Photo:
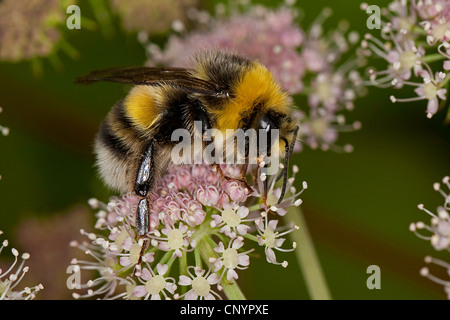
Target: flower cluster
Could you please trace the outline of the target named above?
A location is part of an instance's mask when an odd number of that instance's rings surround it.
[[[409,98],[399,98],[393,95],[390,98],[392,102],[406,102],[422,100],[427,100],[426,114],[430,119],[439,109],[439,100],[446,100],[450,66],[450,47],[449,43],[450,37],[450,2],[446,0],[394,0],[389,6],[382,11],[382,16],[389,21],[381,21],[381,40],[368,33],[362,42],[362,46],[366,55],[375,56],[384,60],[388,66],[382,70],[369,69],[370,80],[368,84],[383,87],[391,87],[397,89],[407,86],[413,87],[416,96]],[[363,4],[361,9],[366,10],[369,5]]]
[[[42,283],[31,288],[27,286],[19,291],[17,287],[28,271],[29,267],[25,266],[26,261],[31,257],[28,253],[23,253],[21,256],[15,248],[11,248],[11,252],[14,257],[14,261],[13,262],[6,271],[0,269],[0,300],[30,300],[35,298],[37,292],[43,289]],[[0,247],[0,253],[9,245],[8,240],[3,240],[3,241]],[[0,235],[4,233],[0,229]]]
[[[422,221],[410,224],[410,230],[416,234],[420,238],[429,241],[434,248],[439,251],[445,250],[450,251],[450,182],[450,177],[447,176],[442,179],[442,183],[435,183],[433,186],[434,190],[440,193],[444,198],[444,205],[437,208],[437,212],[434,213],[425,208],[423,204],[419,204],[418,208],[428,214],[431,218],[430,224],[428,225]],[[423,267],[420,274],[439,284],[443,285],[449,300],[450,298],[450,279],[446,281],[430,274],[428,267]],[[426,263],[432,263],[446,268],[448,273],[450,274],[450,263],[434,258],[428,256],[424,259]],[[448,191],[443,190],[448,188]]]
[[[364,65],[364,61],[357,50],[353,52],[359,39],[358,33],[354,31],[349,31],[349,24],[343,20],[335,29],[325,33],[323,26],[327,19],[332,13],[331,8],[325,8],[312,24],[306,34],[300,53],[307,70],[303,79],[308,102],[309,109],[301,111],[303,120],[300,129],[301,137],[306,144],[313,149],[331,150],[339,152],[351,152],[353,149],[351,145],[340,146],[336,144],[340,132],[346,132],[358,130],[362,127],[360,122],[347,123],[343,112],[353,110],[355,99],[365,94],[365,89],[358,69]]]
[[[295,96],[306,96],[307,100],[298,111],[301,115],[300,140],[305,144],[314,149],[341,151],[347,152],[352,150],[351,146],[336,146],[339,132],[358,130],[361,126],[360,121],[348,125],[342,112],[353,109],[355,99],[364,93],[363,82],[357,70],[362,64],[363,60],[352,54],[352,50],[356,51],[359,37],[356,32],[348,30],[348,24],[344,22],[328,33],[323,31],[323,24],[331,14],[331,9],[326,8],[306,31],[301,28],[297,20],[298,12],[292,5],[292,1],[287,1],[284,7],[273,10],[261,6],[251,5],[248,1],[243,5],[237,1],[231,1],[232,5],[228,15],[223,5],[218,5],[214,17],[204,11],[192,11],[190,16],[197,28],[181,34],[172,34],[163,49],[145,38],[144,44],[149,57],[147,65],[169,65],[183,67],[189,66],[191,56],[202,50],[212,49],[229,50],[248,58],[258,60],[270,70],[286,91]],[[296,146],[295,151],[301,150],[300,146]]]
[[[59,27],[63,24],[65,28],[66,14],[65,1],[53,0],[49,1],[35,0],[28,1],[26,5],[13,0],[5,0],[0,3],[0,43],[2,44],[0,48],[0,60],[11,61],[29,60],[38,57],[48,56],[56,51],[59,44],[64,43],[64,48],[71,50],[69,45],[62,37]]]
[[[264,247],[267,261],[287,267],[287,261],[278,261],[276,251],[291,251],[296,247],[295,242],[291,248],[285,248],[285,235],[299,227],[290,225],[279,227],[279,217],[285,215],[287,206],[302,204],[299,196],[307,186],[305,182],[298,192],[293,185],[295,178],[290,178],[287,186],[290,194],[277,206],[277,201],[282,189],[275,185],[275,177],[261,176],[268,180],[268,194],[264,204],[259,183],[249,191],[239,180],[225,179],[208,165],[172,166],[149,195],[151,231],[143,238],[137,237],[134,216],[139,199],[136,195],[127,194],[120,198],[113,198],[106,204],[94,199],[89,200],[91,206],[98,210],[96,227],[103,235],[81,231],[88,238],[83,243],[73,242],[72,246],[79,248],[93,258],[86,260],[73,259],[72,263],[80,272],[84,270],[98,270],[98,277],[78,287],[86,292],[73,294],[76,299],[82,297],[143,299],[207,299],[220,298],[223,291],[227,297],[227,287],[237,279],[239,271],[249,267],[251,253],[257,245]],[[235,176],[236,168],[221,166],[224,173],[230,177]],[[295,167],[294,174],[299,170]]]

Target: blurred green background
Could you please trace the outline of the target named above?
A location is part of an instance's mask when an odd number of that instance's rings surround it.
[[[419,239],[408,230],[409,223],[420,220],[429,221],[425,213],[417,210],[417,204],[422,203],[432,211],[444,201],[431,185],[450,173],[450,126],[444,124],[444,111],[430,119],[425,118],[425,102],[392,104],[389,100],[390,90],[370,88],[368,95],[356,101],[355,110],[347,115],[348,119],[362,121],[361,131],[340,135],[339,144],[351,143],[355,150],[350,155],[306,149],[291,161],[299,166],[298,181],[307,180],[309,188],[303,195],[303,210],[333,299],[444,299],[443,288],[418,275],[426,254],[448,259],[448,252],[436,252],[428,242]],[[0,115],[0,124],[10,128],[10,136],[0,138],[0,211],[0,228],[13,245],[32,254],[32,258],[42,261],[46,251],[53,250],[52,245],[21,226],[29,220],[39,229],[47,219],[60,219],[56,227],[42,227],[46,234],[54,232],[64,239],[77,233],[80,227],[68,219],[66,224],[62,217],[71,212],[86,215],[87,227],[93,229],[93,212],[88,209],[87,200],[93,196],[105,202],[112,193],[104,188],[95,171],[92,144],[97,127],[112,105],[126,94],[127,87],[102,82],[93,86],[78,86],[73,84],[76,77],[101,68],[142,65],[146,59],[144,50],[136,39],[136,35],[124,32],[117,21],[113,20],[113,36],[105,38],[100,29],[63,30],[64,36],[80,54],[76,59],[60,53],[61,68],[56,68],[44,58],[42,76],[35,77],[28,62],[12,63],[0,62],[0,105],[4,111]],[[241,273],[240,282],[247,299],[309,299],[308,293],[293,254],[284,254],[283,258],[290,262],[287,269],[267,264],[264,257],[253,259],[251,267]],[[304,11],[303,26],[308,26],[325,6],[332,6],[334,13],[326,24],[333,27],[342,19],[347,19],[355,31],[365,34],[367,16],[359,7],[360,1],[355,0],[317,1],[296,1]],[[368,265],[378,265],[381,269],[381,290],[369,290],[366,286]],[[71,255],[66,252],[66,240],[62,240],[60,252],[45,259],[64,259],[62,266],[69,265]],[[86,1],[79,1],[82,15],[95,20],[91,7]],[[216,1],[202,1],[203,7],[211,8]],[[61,291],[59,298],[69,297],[67,291]],[[33,252],[28,246],[33,242],[36,248]],[[389,1],[376,1],[381,7]]]

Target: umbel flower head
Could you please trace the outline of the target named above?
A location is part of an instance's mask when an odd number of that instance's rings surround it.
[[[362,42],[362,46],[367,56],[382,58],[386,63],[386,67],[381,70],[369,69],[370,80],[367,84],[384,88],[388,87],[399,89],[405,87],[413,87],[415,96],[408,98],[402,98],[392,95],[390,98],[392,102],[407,102],[423,100],[427,101],[426,115],[430,118],[439,111],[439,102],[447,99],[450,64],[450,52],[449,48],[450,34],[450,2],[446,0],[394,0],[389,4],[388,8],[384,8],[381,16],[386,20],[381,22],[381,40],[368,33]],[[366,10],[369,5],[363,4],[361,9]]]
[[[433,186],[434,190],[440,193],[444,199],[444,205],[437,207],[436,214],[425,208],[423,204],[419,204],[418,208],[428,214],[432,218],[429,225],[423,222],[422,221],[410,224],[410,231],[414,232],[419,238],[429,241],[434,248],[439,251],[450,251],[450,177],[447,176],[442,179],[442,183],[435,183]],[[450,278],[447,280],[441,279],[431,274],[428,268],[424,267],[420,272],[422,276],[424,276],[437,283],[443,285],[449,300],[450,298]],[[434,264],[446,268],[448,274],[450,277],[450,265],[449,263],[439,259],[427,256],[425,259],[425,263]]]
[[[22,280],[30,268],[24,265],[31,256],[27,253],[20,254],[15,248],[11,248],[11,254],[13,255],[14,259],[11,265],[5,270],[0,269],[0,300],[29,300],[34,299],[38,291],[43,289],[42,283],[33,287],[26,287],[22,289],[19,285]],[[9,244],[8,240],[3,240],[0,246],[0,255]],[[4,234],[0,229],[0,235]]]
[[[91,206],[97,210],[97,224],[98,234],[81,231],[87,237],[83,243],[73,242],[72,245],[84,251],[92,259],[80,260],[73,259],[72,263],[80,272],[93,269],[98,271],[98,276],[79,287],[81,291],[74,294],[74,298],[91,297],[106,299],[120,298],[131,299],[215,299],[227,294],[227,287],[237,279],[240,271],[249,267],[251,254],[258,246],[263,247],[268,262],[286,267],[288,261],[280,261],[276,252],[293,251],[296,244],[286,245],[286,235],[299,227],[291,225],[281,226],[280,217],[284,215],[288,206],[301,204],[299,196],[307,186],[305,182],[298,192],[294,186],[295,176],[288,180],[289,195],[277,206],[277,201],[281,191],[275,184],[275,177],[263,176],[269,184],[266,205],[261,200],[262,193],[258,183],[249,190],[236,181],[224,179],[208,165],[172,166],[158,183],[153,193],[149,194],[151,230],[146,237],[150,244],[146,249],[143,239],[138,238],[134,221],[135,210],[139,200],[137,196],[129,194],[113,198],[106,204],[94,199],[89,200]],[[232,177],[233,168],[222,166],[225,173]]]

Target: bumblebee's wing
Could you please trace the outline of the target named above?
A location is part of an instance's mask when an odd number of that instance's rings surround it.
[[[104,81],[124,83],[139,85],[172,85],[188,91],[211,95],[215,95],[219,94],[217,86],[207,81],[193,77],[191,74],[189,69],[177,68],[165,68],[143,67],[131,67],[129,68],[117,68],[94,71],[87,75],[76,80],[76,83],[85,84],[90,84],[95,82]]]

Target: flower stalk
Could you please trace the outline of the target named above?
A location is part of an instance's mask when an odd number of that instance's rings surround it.
[[[285,217],[288,221],[293,221],[296,225],[301,226],[299,230],[290,234],[292,240],[300,245],[294,250],[301,270],[303,274],[311,299],[316,300],[331,300],[331,295],[314,246],[311,236],[308,230],[307,225],[300,207],[292,206],[287,209],[287,213]]]

